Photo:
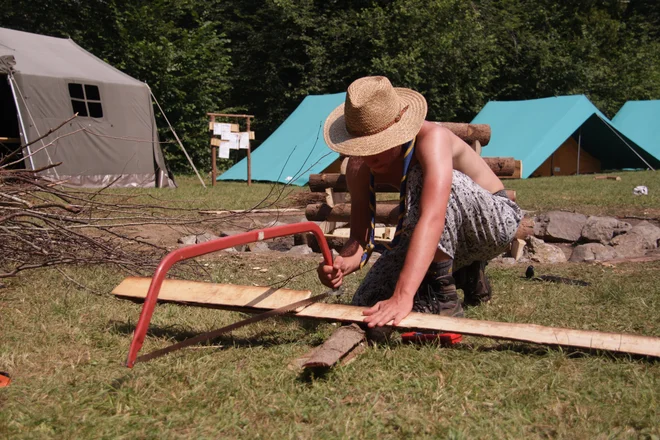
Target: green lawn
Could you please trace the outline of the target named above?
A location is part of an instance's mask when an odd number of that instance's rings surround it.
[[[107,267],[63,268],[76,285],[54,269],[29,270],[7,281],[0,291],[0,369],[12,374],[13,383],[0,391],[0,438],[15,438],[527,438],[660,438],[660,363],[655,359],[553,348],[470,337],[454,348],[403,345],[398,342],[370,347],[352,363],[312,379],[289,367],[290,362],[320,343],[336,328],[331,324],[279,319],[243,328],[206,346],[184,350],[127,370],[123,365],[141,306],[112,298],[108,293],[127,275]],[[534,283],[521,278],[524,266],[488,266],[496,295],[490,303],[467,311],[470,318],[660,336],[660,262],[610,266],[569,264],[537,267],[537,272],[583,279],[592,283],[589,287]],[[593,214],[619,214],[657,217],[659,182],[657,173],[620,173],[621,181],[594,181],[592,176],[509,181],[506,186],[517,190],[520,204],[528,210],[566,209]],[[221,184],[205,190],[186,176],[177,190],[117,190],[117,198],[129,194],[136,200],[216,209],[250,207],[267,195],[270,185]],[[271,255],[224,255],[203,261],[215,282],[269,285],[293,274],[314,270],[318,258],[278,258]],[[143,352],[235,321],[247,315],[165,304],[156,309]],[[286,287],[323,291],[313,271],[295,277]],[[348,276],[346,302],[365,273]],[[649,187],[649,197],[632,197],[632,188],[640,183]]]

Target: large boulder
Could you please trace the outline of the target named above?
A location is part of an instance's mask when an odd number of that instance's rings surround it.
[[[646,221],[643,221],[631,229],[626,233],[613,238],[611,242],[620,258],[631,258],[645,255],[647,251],[658,247],[658,243],[660,239],[660,228]]]
[[[592,216],[587,219],[581,233],[582,239],[586,241],[600,243],[604,245],[609,244],[613,237],[620,235],[629,231],[632,227],[629,223],[621,221],[615,218],[609,217],[602,217]]]
[[[587,217],[582,214],[559,211],[551,211],[540,215],[535,218],[534,231],[534,235],[541,238],[546,241],[555,242],[574,242],[580,239],[584,225],[586,225]]]
[[[567,261],[566,257],[563,251],[556,246],[550,245],[535,237],[530,236],[527,241],[529,258],[533,261],[540,263],[562,263]]]
[[[573,251],[569,260],[571,262],[578,262],[601,261],[613,259],[617,257],[617,253],[612,246],[607,246],[600,243],[587,243],[576,247]]]

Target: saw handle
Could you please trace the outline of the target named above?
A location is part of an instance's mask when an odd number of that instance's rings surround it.
[[[321,249],[326,265],[333,265],[332,256],[323,232],[317,224],[312,222],[302,222],[255,230],[240,234],[220,238],[203,243],[192,245],[172,251],[162,259],[155,271],[133,336],[126,364],[130,368],[134,365],[137,355],[143,344],[162,284],[168,271],[175,263],[239,245],[307,232],[313,233]]]

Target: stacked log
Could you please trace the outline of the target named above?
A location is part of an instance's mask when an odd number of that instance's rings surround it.
[[[491,130],[490,125],[486,124],[451,123],[447,122],[435,122],[435,123],[448,129],[454,133],[457,136],[467,143],[471,145],[476,141],[478,141],[482,147],[487,145],[489,143],[491,135]]]
[[[330,188],[337,192],[347,192],[346,176],[339,173],[326,173],[324,174],[311,174],[309,178],[309,183],[310,191],[315,192],[324,192],[326,188]],[[521,161],[517,161],[513,158],[503,157],[496,157],[492,158],[482,158],[498,177],[513,177],[517,168],[516,163]],[[376,180],[376,192],[398,192],[399,188],[394,187],[391,185],[382,183]]]
[[[325,203],[307,205],[305,212],[306,220],[313,221],[344,222],[349,222],[350,218],[351,208],[350,203],[344,203],[336,204],[332,207]],[[376,223],[397,224],[399,209],[398,204],[390,202],[384,202],[376,204]]]

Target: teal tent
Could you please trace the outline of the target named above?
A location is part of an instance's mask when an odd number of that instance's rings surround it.
[[[612,124],[629,138],[653,155],[656,159],[660,159],[660,100],[650,100],[646,101],[627,101],[612,120]]]
[[[660,164],[659,160],[635,142],[613,127],[611,121],[607,118],[583,95],[574,95],[519,101],[490,101],[474,119],[471,123],[490,124],[492,133],[490,142],[482,151],[483,157],[512,157],[522,161],[523,169],[522,178],[527,178],[543,165],[547,164],[557,150],[571,141],[578,157],[582,151],[582,161],[593,157],[599,168],[605,169],[639,168],[657,168]]]
[[[251,178],[256,181],[288,183],[302,186],[308,183],[310,174],[320,173],[333,163],[339,158],[339,154],[329,149],[323,138],[323,124],[328,115],[345,100],[345,93],[325,95],[308,95],[294,111],[251,155],[252,166]],[[244,158],[221,175],[217,180],[232,180],[247,181],[247,158]]]

